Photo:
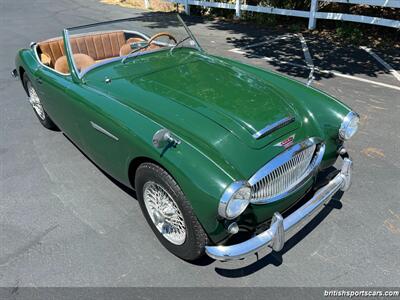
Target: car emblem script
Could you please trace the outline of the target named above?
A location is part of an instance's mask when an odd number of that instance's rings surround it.
[[[295,134],[294,134],[290,136],[286,139],[274,145],[275,146],[280,146],[285,148],[286,149],[292,145],[293,145],[294,140],[295,136]]]

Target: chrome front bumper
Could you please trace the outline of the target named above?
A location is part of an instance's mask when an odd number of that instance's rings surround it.
[[[345,191],[350,187],[351,181],[352,160],[348,157],[344,157],[341,170],[329,183],[318,190],[310,200],[286,218],[283,218],[279,212],[275,212],[269,229],[257,235],[250,239],[238,244],[227,246],[206,246],[206,251],[207,255],[214,259],[223,261],[241,259],[258,252],[262,247],[269,246],[275,251],[279,251],[283,248],[285,241],[285,234],[298,227],[302,223],[318,213],[323,205],[328,202],[335,193],[340,190]]]

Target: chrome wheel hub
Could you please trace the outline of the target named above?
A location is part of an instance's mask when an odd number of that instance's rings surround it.
[[[29,101],[36,112],[41,119],[44,120],[45,118],[45,113],[39,97],[36,92],[36,91],[30,82],[29,83],[28,81],[27,86],[29,97]]]
[[[176,245],[182,245],[186,239],[186,226],[183,217],[183,215],[176,203],[166,190],[160,185],[154,182],[150,181],[145,183],[143,190],[143,197],[146,208],[152,221],[161,234],[170,242]]]

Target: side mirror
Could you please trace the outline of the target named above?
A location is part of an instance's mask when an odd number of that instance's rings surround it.
[[[168,130],[164,128],[159,130],[153,135],[153,137],[152,141],[154,146],[157,148],[163,148],[169,145],[175,146],[181,143],[181,141],[172,136],[171,132]]]

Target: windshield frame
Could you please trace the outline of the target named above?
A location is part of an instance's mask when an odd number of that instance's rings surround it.
[[[79,72],[77,67],[73,58],[73,53],[72,48],[70,42],[70,33],[71,31],[89,28],[95,28],[98,26],[133,21],[137,21],[137,17],[131,17],[129,18],[118,19],[82,25],[72,27],[68,27],[63,30],[63,37],[67,59],[68,64],[71,72],[72,77],[77,81],[83,81],[83,78],[86,73],[100,66],[120,60],[127,58],[144,55],[152,53],[159,51],[164,51],[168,49],[159,49],[133,53],[126,56],[115,57],[106,60],[102,62],[99,62],[91,66],[80,72]],[[188,27],[179,14],[176,14],[176,16],[190,38],[194,43],[195,47],[198,51],[202,52],[204,51],[193,34]],[[133,30],[124,30],[122,31],[138,34],[149,39],[150,37],[143,33]]]

